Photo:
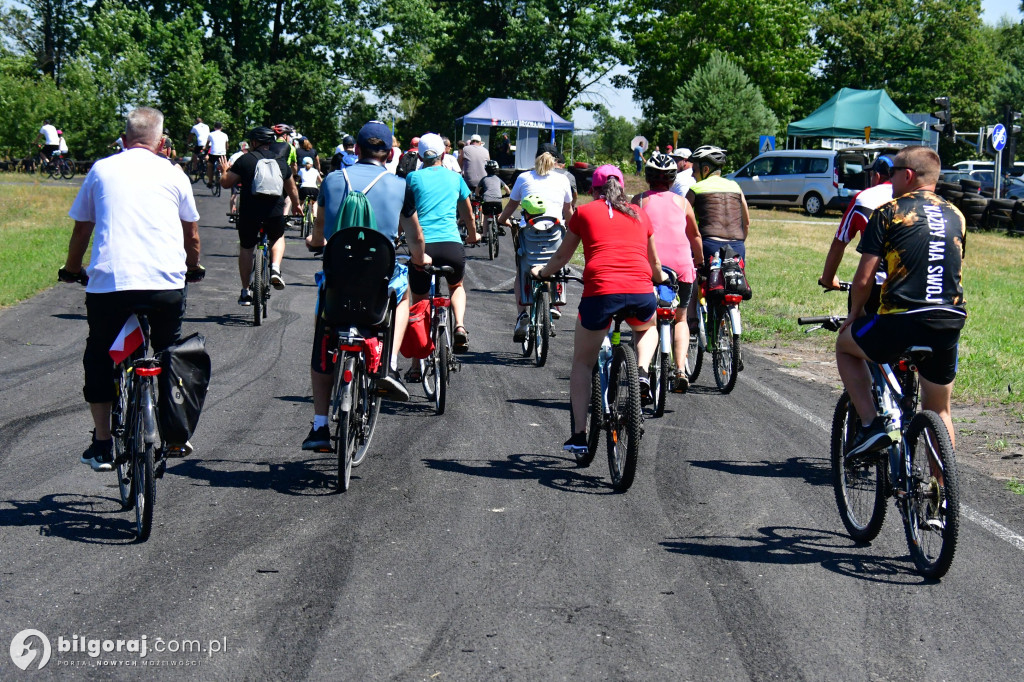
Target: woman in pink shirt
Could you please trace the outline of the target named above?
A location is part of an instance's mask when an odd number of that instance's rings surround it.
[[[674,271],[678,279],[680,304],[676,311],[674,326],[674,354],[676,365],[674,392],[685,392],[690,384],[685,370],[689,340],[689,326],[687,320],[687,303],[691,296],[697,268],[703,264],[702,244],[693,209],[686,199],[670,191],[677,174],[677,163],[668,155],[654,154],[645,166],[645,176],[651,190],[634,196],[632,202],[639,206],[652,224],[657,251],[663,266]]]

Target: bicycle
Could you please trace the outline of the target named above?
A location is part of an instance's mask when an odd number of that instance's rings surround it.
[[[847,453],[861,426],[860,419],[845,389],[837,402],[831,427],[830,454],[834,492],[841,520],[855,543],[870,543],[880,533],[886,514],[886,498],[893,497],[902,518],[908,547],[918,572],[930,579],[940,579],[949,570],[955,553],[959,529],[960,488],[954,452],[946,426],[936,412],[918,409],[919,395],[918,364],[932,354],[932,348],[912,345],[904,350],[893,365],[868,362],[872,380],[872,393],[877,409],[891,421],[890,429],[899,430],[899,438],[886,449],[849,457]],[[811,325],[837,332],[846,318],[842,316],[798,317],[799,325]]]
[[[59,151],[53,151],[51,158],[39,164],[39,170],[40,174],[46,174],[51,179],[56,179],[59,177],[66,179],[70,179],[74,177],[76,173],[76,169],[74,163],[65,157],[64,153]]]
[[[194,153],[190,161],[190,166],[188,174],[191,180],[192,184],[194,184],[204,177],[206,172],[206,155],[203,151],[202,152]]]
[[[601,431],[605,431],[608,460],[613,489],[617,492],[625,492],[630,488],[634,480],[642,437],[644,433],[637,359],[632,345],[621,343],[620,329],[626,314],[615,314],[613,326],[602,343],[592,376],[590,404],[588,412],[588,446],[586,454],[576,453],[575,458],[580,467],[590,466],[598,448]],[[567,279],[583,283],[581,278],[570,275]]]
[[[529,324],[527,338],[521,342],[522,353],[525,358],[534,353],[536,367],[541,367],[545,365],[549,348],[549,338],[557,336],[551,316],[552,294],[551,283],[568,282],[568,271],[556,275],[546,280],[540,280],[527,273],[530,278],[531,294],[531,301],[529,309]]]
[[[252,298],[253,318],[253,326],[260,326],[268,314],[268,306],[271,293],[270,276],[270,249],[268,236],[263,226],[261,226],[257,243],[254,249],[250,288]]]
[[[500,249],[499,228],[497,222],[497,214],[489,214],[485,216],[484,223],[483,237],[488,246],[488,254],[489,260],[493,260],[498,257]]]
[[[220,197],[222,192],[221,180],[222,176],[222,172],[220,159],[224,157],[214,157],[213,170],[213,177],[211,189],[211,193],[213,197]]]
[[[700,373],[705,352],[711,354],[717,387],[724,394],[730,393],[735,386],[738,374],[742,369],[740,342],[742,327],[739,305],[743,295],[731,293],[716,293],[713,300],[709,301],[708,276],[700,276],[700,287],[697,293],[697,329],[691,331],[686,367],[689,381],[693,383]]]
[[[672,383],[675,377],[674,342],[674,327],[678,301],[676,297],[666,306],[660,296],[656,315],[659,343],[658,353],[649,368],[649,377],[652,395],[651,412],[654,417],[664,416],[668,393],[672,391]],[[678,294],[675,272],[667,268],[663,268],[670,278],[667,286]]]
[[[424,271],[432,276],[430,299],[431,323],[431,336],[434,348],[428,357],[420,362],[423,389],[428,399],[433,399],[435,406],[435,414],[441,415],[445,412],[451,373],[461,369],[461,363],[456,359],[452,350],[454,327],[454,315],[450,313],[451,301],[450,297],[441,294],[441,276],[454,273],[452,266],[439,266],[428,265],[423,267]]]
[[[312,234],[314,223],[313,208],[316,202],[311,196],[307,196],[303,201],[302,210],[303,212],[301,230],[301,235],[303,239]]]

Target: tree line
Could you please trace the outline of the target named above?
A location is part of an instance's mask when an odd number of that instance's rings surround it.
[[[145,103],[163,109],[171,135],[181,148],[195,116],[222,121],[235,140],[253,125],[288,122],[327,148],[371,117],[395,122],[402,140],[428,129],[456,136],[454,121],[489,96],[540,99],[568,119],[579,105],[596,112],[597,130],[579,143],[598,157],[619,158],[628,154],[628,139],[639,132],[663,146],[676,130],[684,144],[717,143],[745,157],[755,152],[758,134],[785,135],[785,125],[808,114],[841,87],[884,88],[904,112],[929,112],[933,96],[949,95],[958,130],[971,130],[999,120],[1003,105],[1024,110],[1024,22],[982,23],[980,0],[602,0],[71,0],[8,0],[0,10],[0,155],[27,156],[43,118],[63,128],[76,159],[102,156],[121,130],[126,111]],[[597,84],[631,88],[644,116],[636,123],[608,115]],[[962,158],[974,153],[960,143],[942,151]]]

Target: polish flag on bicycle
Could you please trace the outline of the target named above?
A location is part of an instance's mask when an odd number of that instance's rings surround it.
[[[115,364],[120,364],[132,355],[131,354],[143,344],[144,338],[139,319],[134,313],[127,320],[111,347],[109,353]]]

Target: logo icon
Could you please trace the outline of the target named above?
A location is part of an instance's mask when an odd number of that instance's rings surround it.
[[[24,671],[32,664],[39,652],[32,646],[28,644],[28,640],[33,637],[39,639],[42,645],[42,652],[37,669],[42,669],[49,661],[51,654],[51,644],[46,635],[35,629],[26,629],[14,635],[10,647],[10,655],[12,660],[17,667]]]
[[[171,397],[174,403],[180,405],[184,404],[184,397],[182,392],[178,386],[174,386],[171,393]]]

